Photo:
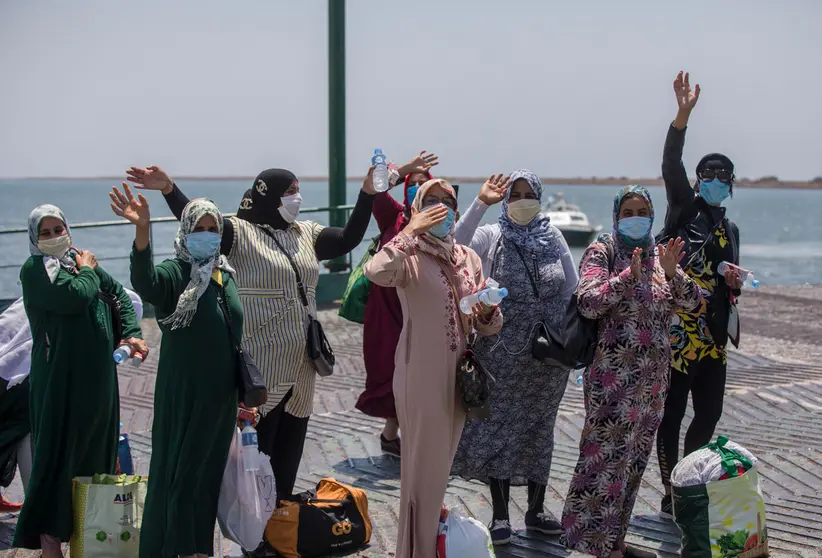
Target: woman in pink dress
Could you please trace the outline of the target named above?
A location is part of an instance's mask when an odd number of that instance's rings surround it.
[[[466,417],[456,390],[456,368],[465,348],[467,334],[473,329],[484,335],[496,334],[501,329],[502,316],[497,307],[477,307],[470,318],[459,312],[459,300],[477,290],[484,282],[481,260],[472,249],[454,243],[453,230],[457,208],[456,195],[452,186],[442,179],[427,181],[420,187],[414,200],[408,225],[365,265],[364,274],[374,283],[383,287],[395,287],[402,307],[403,325],[396,351],[393,389],[400,428],[403,433],[400,514],[396,558],[435,558],[438,521],[451,467]]]

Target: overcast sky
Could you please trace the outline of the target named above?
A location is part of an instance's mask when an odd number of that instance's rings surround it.
[[[677,3],[654,0],[423,0],[395,2],[347,0],[348,175],[362,175],[374,147],[383,147],[391,160],[406,159],[421,148],[435,151],[443,158],[439,173],[471,177],[527,167],[544,176],[658,176],[665,129],[676,112],[671,82],[681,67],[704,89],[691,123],[685,155],[689,173],[704,152],[723,151],[736,162],[738,176],[776,175],[785,179],[808,179],[822,174],[822,0],[691,0]],[[0,176],[117,176],[129,165],[159,164],[176,175],[252,175],[269,166],[287,167],[299,175],[327,175],[327,2],[323,0],[140,0],[0,0]]]

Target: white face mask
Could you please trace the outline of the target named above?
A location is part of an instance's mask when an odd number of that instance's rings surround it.
[[[300,208],[302,201],[301,195],[299,193],[289,196],[285,196],[280,199],[282,204],[278,209],[279,213],[286,222],[293,223],[299,214]]]
[[[67,234],[57,237],[38,241],[38,248],[42,253],[60,259],[67,253],[71,245],[71,240]]]
[[[523,199],[509,203],[508,208],[508,217],[515,223],[524,226],[530,223],[540,212],[541,206],[539,200],[533,199]]]

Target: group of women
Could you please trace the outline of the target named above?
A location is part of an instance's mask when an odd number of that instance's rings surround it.
[[[148,201],[126,183],[110,192],[112,210],[136,226],[131,262],[131,283],[139,295],[154,306],[163,335],[157,379],[149,483],[140,543],[140,557],[210,556],[221,480],[238,411],[236,375],[238,343],[253,356],[267,383],[268,399],[258,425],[260,449],[271,457],[279,499],[292,495],[311,411],[316,373],[306,354],[306,324],[316,313],[315,293],[320,261],[339,257],[361,243],[373,210],[381,233],[379,251],[365,264],[364,273],[373,283],[366,311],[364,341],[367,382],[357,408],[387,421],[380,436],[383,451],[402,458],[398,558],[434,558],[439,514],[450,474],[488,483],[493,503],[492,539],[499,545],[512,537],[508,508],[510,486],[528,486],[527,529],[562,537],[568,547],[611,558],[643,555],[624,541],[633,505],[666,404],[672,353],[668,324],[675,313],[685,321],[706,310],[700,281],[709,281],[715,301],[739,290],[738,277],[716,275],[716,261],[700,262],[699,272],[677,265],[689,250],[699,258],[711,250],[715,226],[700,245],[684,218],[666,219],[667,241],[657,245],[651,235],[654,213],[649,193],[639,185],[620,189],[613,203],[614,229],[587,248],[578,272],[563,236],[540,211],[542,184],[533,172],[522,170],[490,178],[461,219],[455,190],[447,181],[431,177],[436,158],[423,152],[404,167],[391,167],[390,185],[404,184],[403,204],[374,189],[370,169],[348,223],[340,229],[299,220],[299,181],[291,172],[273,168],[260,173],[242,199],[237,215],[226,219],[210,199],[189,199],[160,167],[131,168],[127,175],[136,188],[160,191],[180,223],[172,259],[153,265]],[[30,257],[21,270],[24,304],[33,336],[30,384],[33,466],[15,536],[14,546],[43,549],[45,558],[61,557],[60,543],[71,536],[71,478],[114,471],[119,412],[116,369],[110,355],[121,344],[148,355],[130,298],[89,252],[73,248],[68,223],[58,208],[41,205],[29,218]],[[530,344],[540,325],[556,329],[575,292],[580,314],[600,321],[595,361],[584,373],[586,419],[576,468],[560,524],[544,511],[544,497],[550,474],[554,427],[569,370],[533,359]],[[473,333],[480,334],[472,349],[494,377],[488,420],[467,422],[456,385],[456,368]],[[730,189],[733,177],[720,155],[700,163],[698,189],[681,212],[688,218],[709,219],[723,200],[709,193],[717,181]],[[510,291],[499,306],[476,305],[468,315],[460,311],[460,299],[482,288],[491,277]],[[681,75],[674,84],[681,107],[672,134],[681,138],[683,110],[689,114],[697,98]],[[489,206],[502,203],[499,222],[479,226]],[[684,199],[683,170],[676,174],[676,197]],[[271,555],[263,543],[248,556]],[[718,356],[724,354],[724,340],[714,340]],[[664,453],[669,462],[676,461],[676,449]]]

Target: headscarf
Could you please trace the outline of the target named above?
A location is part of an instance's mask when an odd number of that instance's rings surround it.
[[[50,204],[46,204],[37,207],[31,212],[28,221],[29,248],[32,256],[42,256],[46,271],[49,278],[53,284],[61,267],[72,272],[76,271],[76,264],[69,252],[59,259],[41,252],[38,246],[39,236],[39,228],[43,219],[49,217],[57,218],[62,222],[66,229],[66,234],[71,240],[71,231],[63,212],[56,206]]]
[[[297,177],[290,171],[283,169],[267,169],[259,174],[255,179],[251,189],[247,190],[243,197],[236,217],[258,225],[268,225],[276,229],[285,230],[290,225],[282,217],[278,210],[281,204],[281,200],[284,194],[293,184],[298,182]]]
[[[235,272],[229,265],[225,257],[218,252],[211,258],[205,262],[196,262],[190,254],[186,245],[186,238],[188,234],[192,233],[200,220],[207,215],[214,217],[218,228],[218,234],[222,235],[223,229],[223,220],[222,215],[216,205],[211,200],[204,198],[199,198],[190,201],[184,208],[180,221],[180,226],[174,242],[175,254],[177,258],[191,265],[190,281],[179,298],[174,312],[159,322],[170,326],[172,330],[189,326],[197,310],[199,299],[206,290],[215,266],[220,269],[231,273]]]
[[[428,232],[421,235],[417,238],[417,245],[420,250],[427,253],[432,256],[445,262],[449,262],[455,266],[461,265],[464,261],[466,257],[466,252],[455,245],[453,231],[444,239],[439,238]],[[433,187],[438,185],[447,193],[454,198],[455,204],[454,210],[456,213],[457,208],[456,203],[456,194],[452,186],[445,179],[432,179],[420,186],[412,206],[418,211],[423,211],[423,200],[429,190]]]
[[[531,222],[524,226],[514,222],[509,218],[508,210],[512,188],[509,188],[505,195],[499,220],[500,229],[503,237],[517,245],[532,251],[538,251],[549,245],[555,240],[555,234],[550,225],[550,218],[544,214],[538,214]],[[525,179],[536,196],[541,202],[543,189],[539,178],[535,173],[521,168],[510,175],[512,184],[519,179]]]
[[[649,192],[643,186],[637,185],[630,185],[622,188],[618,191],[614,199],[613,212],[613,234],[616,239],[623,244],[632,247],[644,247],[653,243],[653,237],[651,231],[653,227],[654,215],[654,207]],[[618,224],[621,206],[623,199],[629,194],[634,194],[640,196],[647,202],[649,210],[649,214],[651,225],[647,237],[638,241],[626,237],[619,232]]]

